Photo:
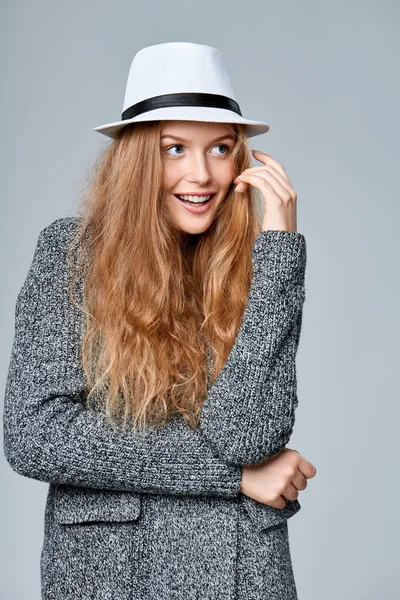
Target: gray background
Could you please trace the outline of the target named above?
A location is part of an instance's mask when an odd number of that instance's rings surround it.
[[[300,600],[399,599],[398,451],[399,387],[394,365],[398,363],[399,245],[399,32],[400,4],[396,2],[273,2],[266,0],[250,2],[127,2],[121,1],[53,2],[40,0],[5,2],[1,3],[2,119],[2,211],[1,228],[2,276],[1,313],[2,339],[0,359],[1,381],[5,383],[14,330],[14,304],[31,262],[39,231],[56,218],[73,215],[87,169],[102,145],[110,141],[92,128],[120,119],[128,71],[134,54],[144,46],[169,41],[190,41],[215,46],[223,52],[244,117],[270,123],[269,133],[251,139],[251,147],[268,153],[282,163],[298,195],[298,229],[307,239],[308,259],[303,329],[297,362],[299,402],[294,433],[288,447],[295,448],[317,467],[318,474],[298,496],[303,509],[289,523],[293,563]],[[40,599],[39,559],[43,537],[43,518],[47,484],[17,475],[1,455],[1,598],[5,600]]]

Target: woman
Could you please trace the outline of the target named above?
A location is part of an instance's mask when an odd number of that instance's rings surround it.
[[[114,140],[101,155],[78,216],[57,219],[41,231],[29,272],[16,301],[15,334],[7,380],[4,413],[4,446],[6,458],[17,473],[49,483],[41,564],[42,599],[204,599],[297,599],[289,547],[287,519],[299,510],[298,493],[315,474],[315,467],[297,452],[286,448],[292,432],[297,403],[295,358],[299,341],[305,290],[306,245],[304,236],[296,231],[296,195],[281,164],[265,153],[253,151],[261,166],[252,167],[247,138],[269,131],[267,124],[242,118],[221,53],[213,47],[175,41],[142,49],[132,60],[121,121],[95,128]]]

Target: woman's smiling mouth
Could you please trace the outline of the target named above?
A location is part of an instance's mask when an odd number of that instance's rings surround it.
[[[207,211],[211,204],[216,194],[214,193],[210,195],[183,195],[173,194],[185,208],[190,212],[194,214],[201,214]],[[203,198],[207,198],[206,200]]]

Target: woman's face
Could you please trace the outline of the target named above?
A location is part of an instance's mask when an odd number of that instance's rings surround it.
[[[231,124],[187,121],[166,121],[161,134],[161,151],[163,163],[163,192],[164,200],[167,204],[174,222],[179,229],[191,234],[200,234],[207,230],[213,222],[219,206],[223,201],[234,178],[234,162],[231,155],[235,142],[234,130]],[[191,200],[198,200],[212,193],[210,200],[204,204],[181,201],[176,195],[189,195],[195,196]]]

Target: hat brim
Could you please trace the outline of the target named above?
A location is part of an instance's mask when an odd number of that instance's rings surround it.
[[[111,138],[115,138],[118,133],[122,128],[131,123],[160,120],[185,120],[205,122],[234,123],[242,124],[246,126],[247,137],[252,137],[266,133],[271,128],[268,124],[259,121],[249,120],[229,110],[210,107],[186,106],[174,106],[161,108],[143,113],[131,119],[105,124],[94,128],[94,131],[98,132]]]

